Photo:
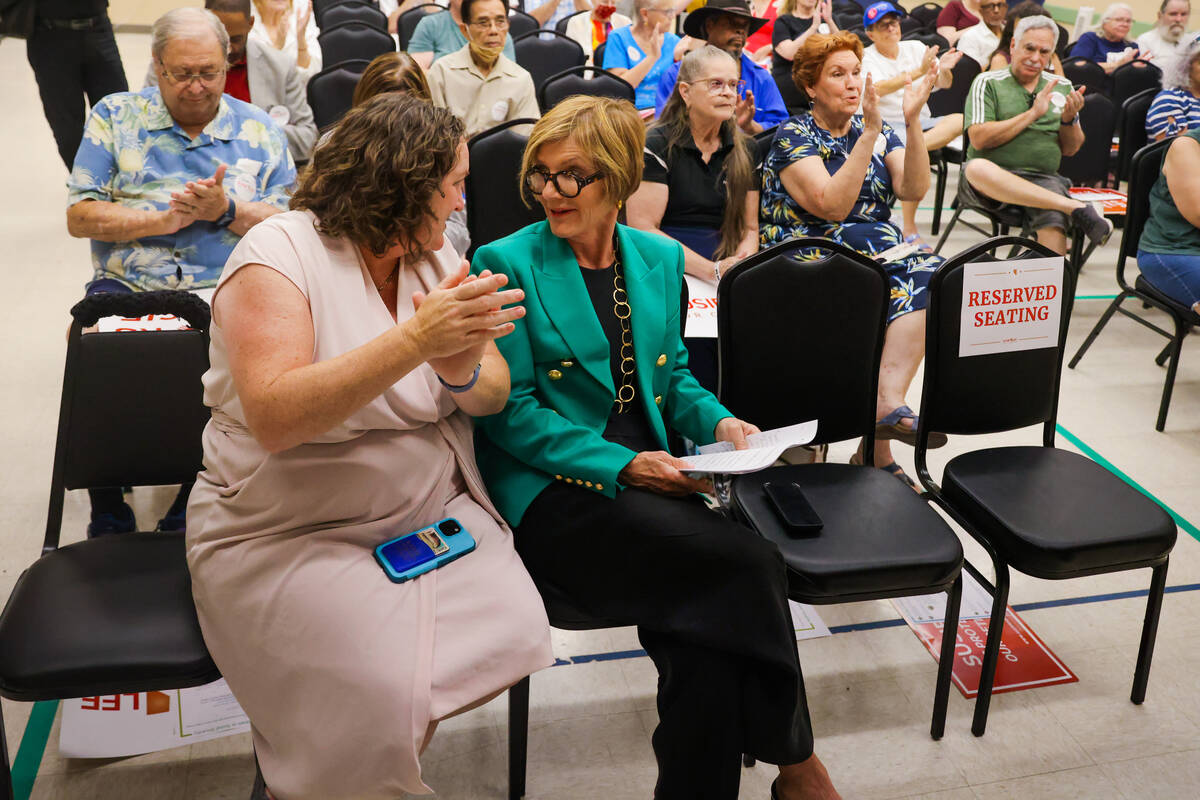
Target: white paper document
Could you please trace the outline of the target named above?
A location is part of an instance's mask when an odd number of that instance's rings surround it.
[[[683,459],[690,466],[680,469],[684,472],[702,472],[736,474],[753,472],[766,468],[775,462],[785,450],[810,442],[817,432],[818,422],[813,420],[802,423],[753,434],[747,437],[748,449],[738,451],[730,442],[717,442],[699,447],[697,455],[688,456]]]

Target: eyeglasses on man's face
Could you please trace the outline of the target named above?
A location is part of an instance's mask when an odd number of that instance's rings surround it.
[[[505,30],[509,27],[509,19],[506,15],[497,17],[477,20],[468,23],[470,27],[483,31],[488,29]]]
[[[528,172],[525,178],[525,187],[536,196],[540,196],[548,184],[553,184],[557,193],[565,198],[575,198],[586,186],[603,177],[603,173],[598,171],[589,176],[584,177],[579,175],[575,170],[570,169],[552,173],[543,168],[534,168]]]
[[[215,71],[191,72],[184,70],[170,69],[162,65],[161,73],[173,86],[184,86],[198,80],[203,86],[210,88],[216,85],[226,72],[224,68]]]

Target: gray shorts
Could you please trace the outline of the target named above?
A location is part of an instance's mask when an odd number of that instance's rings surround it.
[[[999,202],[975,190],[965,178],[964,172],[963,179],[958,188],[960,201],[970,205],[975,205],[1007,216],[1011,215],[1021,219],[1023,228],[1035,232],[1044,228],[1054,227],[1064,231],[1071,229],[1068,215],[1056,210],[1042,209]],[[1043,188],[1066,197],[1070,196],[1071,181],[1061,175],[1043,173],[1031,170],[1013,169],[1011,173]]]

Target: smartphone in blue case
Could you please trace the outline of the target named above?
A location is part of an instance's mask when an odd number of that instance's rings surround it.
[[[476,543],[470,533],[454,518],[446,518],[432,525],[382,543],[374,549],[375,557],[391,580],[400,583],[428,572],[465,555],[475,549]]]

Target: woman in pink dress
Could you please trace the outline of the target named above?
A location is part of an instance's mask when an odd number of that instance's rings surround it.
[[[446,219],[461,203],[468,162],[461,120],[423,101],[391,92],[350,111],[318,150],[289,210],[247,235],[230,256],[213,300],[211,367],[203,382],[212,418],[204,433],[204,464],[188,505],[188,558],[200,623],[211,654],[252,723],[255,748],[269,789],[277,800],[381,799],[431,791],[421,779],[418,757],[440,720],[484,702],[552,660],[545,610],[480,479],[474,456],[470,416],[498,412],[510,392],[508,366],[493,344],[524,312],[520,290],[503,290],[504,276],[466,277],[466,266],[443,236]],[[454,516],[477,542],[476,550],[405,583],[393,584],[372,557],[375,545]]]

